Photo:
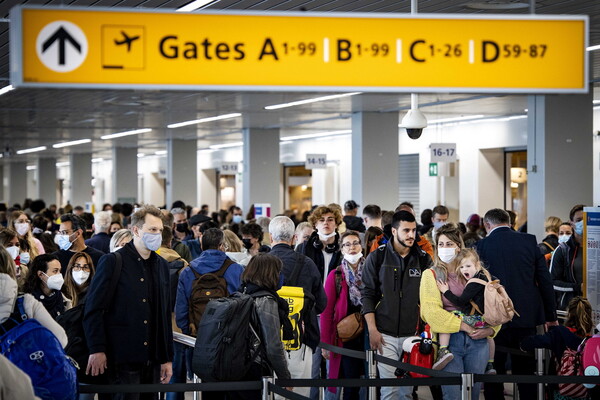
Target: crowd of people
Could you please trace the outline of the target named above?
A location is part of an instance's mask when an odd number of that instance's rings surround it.
[[[583,205],[576,205],[568,212],[568,220],[550,216],[545,223],[546,236],[538,243],[535,236],[516,230],[515,213],[492,208],[483,215],[471,214],[464,223],[452,223],[449,209],[442,205],[422,211],[418,222],[412,204],[405,202],[388,212],[373,204],[361,208],[355,201],[317,206],[300,218],[292,214],[255,218],[252,210],[245,216],[239,206],[211,213],[206,205],[191,208],[178,200],[171,208],[132,204],[106,204],[98,213],[86,213],[82,207],[57,207],[38,200],[7,208],[0,204],[0,323],[4,323],[15,311],[18,297],[23,297],[26,313],[51,331],[79,364],[78,379],[81,384],[185,383],[192,372],[192,349],[173,341],[173,331],[197,337],[204,306],[200,300],[216,289],[222,298],[238,291],[265,294],[255,299],[260,324],[259,335],[267,349],[243,379],[253,380],[274,372],[279,378],[358,378],[366,376],[364,361],[320,348],[319,342],[359,351],[374,349],[390,359],[400,360],[408,339],[430,330],[437,345],[432,369],[462,373],[533,375],[533,358],[497,351],[496,346],[528,350],[538,347],[551,348],[558,356],[592,333],[591,308],[583,295]],[[291,350],[281,342],[280,330],[288,318],[288,307],[277,291],[283,286],[301,287],[307,300],[303,313],[298,347]],[[499,279],[513,303],[516,314],[512,321],[499,326],[486,322],[481,281],[487,282]],[[412,387],[381,387],[381,399],[413,399],[416,395]],[[327,398],[364,399],[364,391],[351,387],[328,387]],[[459,399],[460,386],[430,387],[434,399]],[[15,393],[31,393],[31,383],[25,378],[0,382]],[[204,392],[206,398],[257,398],[255,392]],[[485,399],[504,398],[502,385],[489,383],[484,387]],[[135,399],[156,398],[155,394],[122,394],[99,394],[99,398]],[[0,355],[0,376],[24,376]],[[364,322],[351,338],[341,336],[340,324]],[[378,363],[379,378],[393,378],[399,375],[395,367]],[[535,398],[536,385],[518,384],[521,399]],[[311,399],[318,399],[318,388],[288,388]],[[563,327],[557,320],[557,309],[570,313]],[[183,399],[183,393],[167,393],[167,399]],[[546,327],[547,334],[536,337],[536,326]],[[478,400],[481,389],[477,383],[471,397]],[[201,295],[202,285],[213,280],[217,286],[205,286]],[[93,394],[80,394],[81,399],[95,398]]]

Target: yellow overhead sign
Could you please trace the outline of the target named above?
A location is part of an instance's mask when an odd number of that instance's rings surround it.
[[[411,16],[390,14],[232,13],[182,14],[132,10],[16,7],[11,13],[11,82],[16,86],[96,87],[253,90],[334,90],[347,89],[367,91],[538,92],[570,93],[587,91],[587,17],[539,16],[514,17],[453,15],[449,17],[427,15]]]

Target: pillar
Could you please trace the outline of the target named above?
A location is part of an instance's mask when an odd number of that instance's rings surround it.
[[[593,91],[587,94],[577,95],[537,95],[528,97],[528,140],[527,145],[528,195],[528,232],[536,235],[539,242],[544,236],[544,220],[550,216],[556,216],[564,220],[568,219],[569,212],[573,205],[578,204],[592,205],[593,195],[593,105]]]
[[[113,147],[113,165],[112,178],[113,184],[112,203],[120,202],[121,203],[125,202],[132,203],[137,201],[138,193],[138,169],[137,147],[129,148]]]
[[[198,184],[197,159],[197,140],[181,140],[169,139],[167,145],[167,166],[166,199],[167,207],[170,207],[174,201],[179,200],[183,201],[187,205],[198,206],[198,196],[197,188]]]
[[[71,205],[85,207],[85,202],[92,202],[92,192],[93,190],[91,182],[92,178],[92,167],[91,160],[92,156],[89,152],[82,154],[71,154],[69,167],[70,171],[70,191],[71,195],[69,201]]]
[[[395,112],[386,113],[370,112],[353,113],[352,120],[352,168],[351,179],[344,179],[345,184],[352,184],[352,198],[362,207],[371,204],[377,204],[383,209],[392,210],[399,205],[399,172],[398,168],[399,160],[399,114]]]
[[[36,163],[37,169],[37,176],[36,189],[34,197],[36,199],[43,199],[48,205],[57,203],[56,195],[57,177],[56,158],[39,158]]]
[[[27,196],[27,169],[26,171],[27,162],[24,161],[5,163],[6,188],[8,207],[12,206],[13,204],[18,203],[22,205]]]
[[[271,216],[282,212],[281,188],[281,168],[279,156],[279,130],[275,129],[262,129],[246,128],[243,132],[244,147],[243,150],[243,212],[246,213],[252,204],[261,203],[271,203]]]

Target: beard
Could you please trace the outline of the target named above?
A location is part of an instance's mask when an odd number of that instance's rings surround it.
[[[400,245],[401,244],[404,247],[408,248],[412,247],[414,243],[414,239],[409,239],[413,242],[410,244],[400,239],[398,235],[396,235],[396,239]]]

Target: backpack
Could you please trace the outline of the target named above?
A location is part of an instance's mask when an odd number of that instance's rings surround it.
[[[24,296],[18,296],[13,312],[7,320],[0,325],[0,352],[30,377],[36,396],[44,400],[62,399],[66,400],[71,399],[75,400],[78,396],[77,365],[64,351],[59,341],[53,333],[34,319],[27,318],[24,308]]]
[[[583,376],[584,374],[582,359],[582,355],[588,338],[585,338],[578,347],[577,351],[568,348],[564,351],[560,361],[560,368],[558,372],[558,376]],[[563,383],[558,385],[559,387],[559,393],[564,396],[579,398],[586,398],[588,390],[580,383]]]
[[[585,346],[582,352],[581,350],[582,358],[582,362],[583,374],[586,376],[592,376],[599,375],[598,371],[600,371],[600,334],[596,334],[589,338],[585,343]],[[595,384],[583,384],[586,388],[590,389],[596,386]]]
[[[486,323],[492,326],[501,325],[511,321],[515,315],[520,317],[520,315],[515,311],[513,303],[507,294],[505,288],[501,285],[497,279],[487,282],[481,279],[475,278],[471,278],[467,284],[476,283],[484,285],[484,312],[482,312],[476,304],[471,300],[471,302],[473,309],[483,316]]]
[[[258,326],[255,306],[253,298],[260,296],[261,291],[252,295],[236,292],[230,296],[212,300],[207,304],[204,315],[200,322],[192,360],[192,371],[205,382],[226,381],[239,381],[246,375],[262,349]]]
[[[64,350],[68,356],[75,360],[80,367],[80,371],[85,372],[87,368],[87,364],[89,357],[89,352],[83,326],[83,321],[85,306],[85,299],[78,304],[57,317],[56,321],[63,327],[68,338],[68,343]],[[110,285],[108,293],[104,300],[104,308],[107,309],[111,300],[114,296],[122,267],[122,255],[116,251],[114,254],[116,259],[115,268],[111,277]],[[87,375],[80,373],[81,380],[86,381]]]
[[[305,320],[309,318],[310,312],[313,308],[315,303],[315,299],[312,293],[305,291],[303,287],[296,286],[301,270],[304,265],[304,255],[300,253],[296,253],[296,263],[289,280],[287,280],[285,286],[283,286],[277,291],[278,295],[288,303],[289,308],[288,313],[288,317],[291,323],[293,331],[293,336],[290,340],[285,336],[283,330],[281,338],[286,351],[295,351],[300,349],[303,342],[305,324]]]
[[[191,336],[197,336],[198,325],[210,300],[226,297],[229,295],[227,287],[227,283],[224,276],[230,265],[235,263],[227,257],[218,271],[202,274],[197,273],[192,267],[191,269],[196,279],[192,282],[192,288],[189,303],[189,327]]]

